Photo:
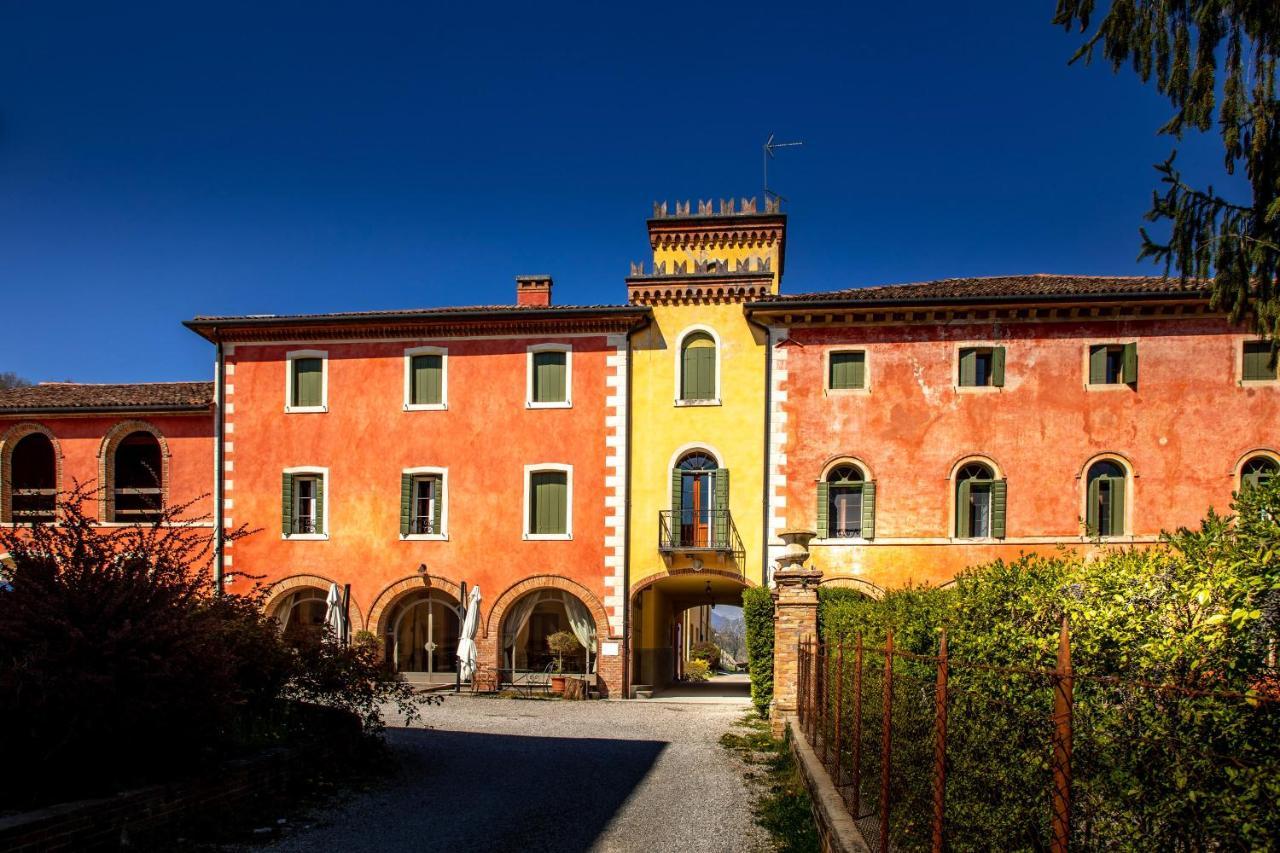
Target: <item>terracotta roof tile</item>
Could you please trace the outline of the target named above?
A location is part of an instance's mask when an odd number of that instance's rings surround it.
[[[106,411],[202,410],[211,407],[214,397],[214,386],[212,382],[166,382],[161,383],[105,384],[57,383],[43,383],[33,386],[0,391],[0,413],[46,412],[83,410]]]
[[[770,303],[804,302],[894,302],[919,302],[932,300],[963,301],[991,299],[1072,297],[1076,298],[1166,294],[1184,296],[1200,295],[1208,292],[1208,285],[1155,276],[1100,276],[1031,274],[1026,275],[944,279],[926,282],[873,286],[830,291],[783,295],[762,301]]]
[[[228,322],[280,323],[354,319],[374,319],[412,317],[428,318],[463,313],[568,313],[598,311],[616,311],[624,309],[642,313],[644,309],[621,304],[575,305],[508,305],[495,305],[452,306],[395,310],[380,310],[280,315],[268,314],[236,315],[197,315],[190,323],[202,325],[217,322]]]

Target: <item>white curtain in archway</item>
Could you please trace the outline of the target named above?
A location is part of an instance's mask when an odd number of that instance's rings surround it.
[[[503,648],[507,658],[508,667],[515,668],[514,648],[517,637],[526,626],[534,610],[541,599],[542,592],[533,592],[518,600],[508,610],[503,623]]]
[[[581,601],[571,594],[561,592],[561,597],[573,634],[586,651],[587,665],[587,673],[594,672],[595,662],[592,654],[596,641],[596,631],[593,619],[588,609]]]

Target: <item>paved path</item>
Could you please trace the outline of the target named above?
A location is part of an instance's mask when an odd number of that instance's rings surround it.
[[[746,712],[745,704],[667,704],[658,699],[642,702],[559,702],[449,696],[443,705],[426,709],[426,721],[432,728],[391,729],[388,740],[401,758],[401,774],[381,788],[359,796],[269,848],[278,851],[602,851],[699,851],[736,853],[769,850],[766,834],[753,823],[742,766],[717,740]]]

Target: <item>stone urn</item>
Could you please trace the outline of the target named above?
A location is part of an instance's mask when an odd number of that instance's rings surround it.
[[[804,587],[821,579],[821,571],[813,568],[806,569],[803,564],[807,561],[810,555],[808,547],[810,541],[817,536],[816,531],[809,529],[787,529],[778,533],[785,545],[784,551],[777,557],[778,567],[774,574],[775,585],[789,581],[793,583],[798,582]]]

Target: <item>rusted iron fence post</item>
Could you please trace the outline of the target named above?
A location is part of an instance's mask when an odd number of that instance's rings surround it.
[[[944,627],[941,631],[937,670],[935,693],[935,746],[934,753],[932,850],[936,853],[943,852],[945,801],[947,717],[948,713],[948,652],[946,632]]]
[[[1051,853],[1067,853],[1070,841],[1072,772],[1071,767],[1073,732],[1073,673],[1070,652],[1068,619],[1064,616],[1061,624],[1056,668],[1052,677],[1054,689],[1053,732],[1053,751],[1052,830]]]
[[[893,652],[894,644],[893,631],[889,628],[884,648],[884,670],[881,763],[881,784],[879,808],[880,812],[880,853],[889,853],[890,846],[889,835],[890,791],[892,747]]]
[[[805,656],[805,642],[801,639],[797,644],[797,702],[796,713],[802,734],[805,727],[805,711],[803,698],[807,687]]]
[[[818,673],[819,671],[817,701],[819,706],[817,718],[818,722],[818,733],[822,743],[821,748],[821,761],[825,770],[827,763],[827,726],[828,716],[827,687],[828,645],[819,639]]]
[[[833,779],[838,791],[841,784],[842,770],[842,727],[843,705],[844,657],[844,640],[843,635],[838,641],[836,660],[836,686],[834,728],[834,766]]]
[[[854,727],[853,740],[852,777],[851,781],[853,796],[851,811],[855,818],[859,816],[861,801],[861,766],[862,744],[862,704],[863,646],[863,636],[861,632],[856,635],[853,692],[854,699],[853,720]]]

